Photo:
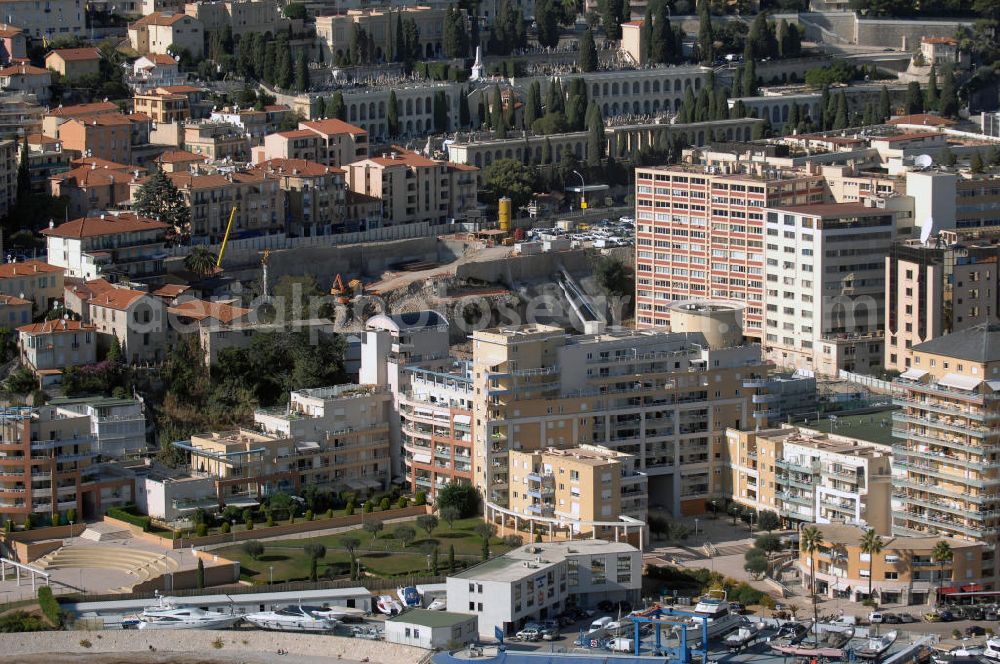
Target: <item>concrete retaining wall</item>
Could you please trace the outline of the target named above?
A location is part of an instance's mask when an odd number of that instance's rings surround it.
[[[572,273],[590,269],[593,258],[593,251],[584,249],[557,252],[551,252],[533,255],[515,256],[496,261],[467,263],[457,266],[457,277],[461,279],[477,279],[493,283],[502,283],[511,288],[521,282],[548,278],[562,266]]]
[[[4,549],[4,554],[14,560],[24,563],[28,563],[46,554],[59,548],[63,545],[63,539],[69,537],[73,534],[78,535],[82,533],[85,526],[75,523],[73,527],[68,525],[34,529],[29,531],[18,531],[3,535]]]
[[[286,523],[269,527],[256,523],[253,530],[241,530],[226,534],[219,533],[202,537],[179,538],[175,540],[162,537],[154,533],[143,532],[140,527],[106,516],[105,521],[132,532],[133,536],[169,549],[177,549],[238,542],[254,539],[264,539],[275,536],[308,533],[313,531],[360,525],[365,516],[359,507],[355,514],[348,516],[340,516],[327,519],[321,518],[310,521],[300,519],[293,523]],[[431,512],[432,508],[426,505],[392,509],[376,513],[379,519],[390,519],[424,515]]]
[[[238,583],[240,579],[240,563],[208,553],[199,551],[195,554],[203,560],[205,581],[204,586],[209,587]],[[198,588],[197,568],[193,568],[161,575],[138,584],[132,588],[132,592],[138,593],[143,592],[183,590]]]

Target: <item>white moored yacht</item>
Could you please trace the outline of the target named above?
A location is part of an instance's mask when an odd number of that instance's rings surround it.
[[[326,617],[317,616],[313,612],[323,612],[322,608],[314,607],[290,606],[276,610],[247,614],[244,618],[247,622],[262,629],[278,631],[301,632],[328,632],[333,630],[339,622]]]
[[[983,653],[983,656],[1000,661],[1000,637],[992,637],[987,640],[985,649]]]
[[[205,610],[194,607],[177,606],[171,599],[161,597],[158,605],[146,608],[138,618],[137,628],[147,630],[211,629],[224,629],[232,627],[241,620],[241,616]]]

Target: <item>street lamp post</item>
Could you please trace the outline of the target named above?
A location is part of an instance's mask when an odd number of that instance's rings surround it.
[[[571,171],[580,178],[581,182],[581,189],[580,194],[581,196],[580,209],[587,209],[586,196],[585,188],[586,188],[585,180],[582,174],[576,170]]]
[[[235,537],[236,533],[235,528],[235,519],[231,519],[230,524],[231,522],[232,543],[235,544]]]
[[[73,536],[73,528],[74,522],[73,520],[69,520],[70,530],[70,538],[74,537]]]
[[[269,585],[273,585],[273,565],[269,567]]]

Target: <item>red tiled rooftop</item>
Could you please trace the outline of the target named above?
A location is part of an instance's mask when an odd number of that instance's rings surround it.
[[[52,228],[42,230],[43,235],[68,238],[81,238],[149,230],[158,230],[171,228],[168,224],[152,219],[131,214],[123,214],[119,215],[106,215],[102,218],[98,217],[84,217],[73,220]]]
[[[329,135],[341,134],[362,135],[368,134],[365,130],[361,128],[338,119],[333,118],[324,120],[310,121],[300,123],[300,127],[308,128],[322,134]]]
[[[0,279],[3,279],[28,276],[43,273],[62,273],[65,269],[37,260],[31,260],[26,262],[16,263],[7,263],[0,265]]]
[[[17,328],[17,331],[28,334],[47,334],[67,332],[92,331],[97,328],[91,324],[85,324],[80,321],[63,319],[55,319],[42,322],[25,325]]]
[[[119,288],[112,288],[90,299],[89,304],[101,307],[124,311],[128,309],[131,305],[143,297],[148,296],[148,293],[141,291]]]
[[[46,61],[51,57],[58,56],[65,61],[85,61],[100,60],[100,51],[96,48],[67,48],[63,49],[57,49],[50,52],[45,57]]]

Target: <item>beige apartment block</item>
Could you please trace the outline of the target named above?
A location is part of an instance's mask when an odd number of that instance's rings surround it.
[[[766,209],[765,240],[765,333],[763,347],[767,357],[782,368],[813,371],[816,375],[837,377],[841,370],[867,374],[883,362],[886,288],[884,258],[891,248],[896,232],[894,214],[886,210],[854,203],[828,203]]]
[[[826,201],[823,176],[793,173],[780,173],[756,163],[721,167],[676,166],[636,169],[636,321],[639,328],[668,325],[669,319],[668,305],[674,300],[717,298],[742,301],[745,305],[744,335],[760,340],[764,337],[765,262],[764,209],[777,206],[812,205]]]
[[[85,414],[77,416],[60,412],[56,406],[43,406],[38,408],[22,407],[5,408],[0,423],[0,444],[4,451],[0,461],[0,519],[23,523],[29,515],[44,516],[65,515],[66,510],[75,509],[78,519],[96,518],[109,507],[133,501],[133,479],[102,477],[93,463],[97,455],[89,416]]]
[[[351,163],[346,166],[348,187],[354,192],[382,199],[382,226],[388,226],[415,223],[443,224],[452,219],[463,217],[467,211],[476,207],[477,186],[474,168],[426,158],[417,153],[394,147],[392,152]]]
[[[325,61],[335,62],[344,58],[351,46],[351,38],[355,23],[371,37],[375,45],[374,60],[391,60],[393,53],[386,54],[386,44],[394,50],[397,23],[413,19],[419,32],[421,50],[428,59],[442,56],[444,29],[444,19],[448,11],[445,7],[435,9],[423,6],[399,8],[349,10],[343,13],[316,17],[316,34],[322,46]]]
[[[537,517],[557,518],[565,529],[564,534],[571,537],[588,534],[595,538],[618,541],[627,537],[640,548],[648,536],[644,531],[647,503],[647,476],[636,470],[636,456],[595,445],[582,445],[565,449],[550,448],[533,451],[511,451],[509,457],[510,478],[508,504],[509,510],[517,514],[512,532],[533,539]],[[551,531],[548,520],[540,520],[541,529]],[[635,527],[628,531],[629,518]]]
[[[68,34],[86,38],[86,8],[81,6],[76,0],[50,0],[48,4],[29,2],[22,0],[1,0],[0,5],[0,12],[6,25],[22,28],[26,36],[40,41],[44,39],[51,40],[60,35]]]
[[[213,161],[229,159],[234,162],[247,162],[250,158],[250,139],[240,127],[228,123],[205,121],[195,123],[186,123],[183,128],[183,142],[185,150]]]
[[[166,306],[162,299],[150,295],[146,292],[124,288],[113,288],[96,295],[88,301],[89,319],[96,327],[98,333],[103,336],[100,340],[102,348],[108,348],[115,338],[120,345],[123,359],[126,363],[158,363],[166,358],[167,344],[167,325]]]
[[[368,157],[368,134],[364,129],[337,119],[326,119],[299,123],[298,129],[289,131],[272,133],[264,137],[262,150],[255,150],[255,154],[259,155],[257,162],[274,159],[303,159],[320,163],[333,167],[344,167],[349,163]]]
[[[869,583],[880,606],[934,604],[938,592],[982,590],[981,580],[989,575],[984,568],[984,544],[940,536],[920,537],[883,537],[883,550],[877,554],[864,553],[861,543],[865,530],[857,526],[841,524],[816,525],[823,537],[823,544],[813,556],[801,550],[798,562],[803,588],[809,586],[812,566],[815,560],[817,594],[829,598],[860,602],[868,598]],[[934,547],[943,540],[952,548],[953,560],[938,563],[933,557]]]
[[[274,0],[247,0],[225,1],[214,0],[207,2],[186,3],[183,8],[186,14],[195,18],[201,23],[206,33],[221,32],[227,27],[231,28],[233,36],[238,38],[247,33],[255,33],[275,35],[282,31],[287,31],[290,21],[283,16],[280,8]]]
[[[472,403],[473,389],[470,362],[446,360],[415,363],[404,368],[403,373],[405,387],[397,393],[396,405],[401,423],[401,438],[404,466],[404,481],[411,491],[425,491],[432,502],[441,488],[451,482],[471,483],[473,474],[472,459]]]
[[[766,426],[767,405],[751,399],[766,383],[758,346],[743,345],[738,334],[713,346],[700,332],[620,331],[589,335],[568,335],[564,329],[543,325],[526,325],[474,331],[473,338],[475,484],[484,495],[488,513],[512,528],[516,514],[508,506],[511,487],[510,453],[571,448],[584,444],[599,445],[636,456],[635,470],[647,474],[650,506],[659,506],[677,515],[704,513],[707,499],[721,491],[725,427],[752,428],[754,421]]]
[[[385,490],[390,480],[390,464],[388,424],[385,419],[370,419],[347,421],[340,428],[320,429],[300,438],[245,429],[210,433],[194,436],[188,441],[176,442],[175,446],[190,453],[190,471],[214,477],[219,505],[234,504],[247,500],[254,501],[277,491],[297,493],[306,485],[324,486],[336,491],[354,491],[361,495],[368,495],[375,490]],[[385,393],[376,396],[379,402],[386,402]]]
[[[995,228],[942,230],[939,239],[933,238],[927,243],[911,240],[894,244],[885,259],[886,309],[886,332],[884,365],[887,370],[904,371],[912,365],[912,347],[925,341],[983,323],[1000,323],[1000,309],[997,305],[1000,283],[998,266],[1000,229]]]
[[[893,414],[893,434],[899,440],[894,446],[893,534],[900,535],[951,537],[985,543],[982,576],[992,584],[998,572],[995,550],[998,528],[995,516],[1000,506],[994,487],[1000,482],[1000,467],[995,451],[1000,442],[1000,431],[996,424],[1000,417],[1000,325],[981,324],[912,346],[912,364],[894,383],[904,393],[893,401],[902,408]]]
[[[35,372],[55,371],[58,375],[67,367],[96,363],[96,335],[94,326],[71,320],[57,319],[38,323],[24,325],[17,328],[18,336],[18,346],[22,363]]]
[[[155,12],[144,16],[128,26],[128,35],[131,47],[141,55],[160,54],[170,55],[171,46],[175,51],[186,50],[190,56],[196,60],[202,57],[204,49],[203,25],[199,20],[182,12],[169,10]]]
[[[256,169],[275,177],[286,196],[290,224],[296,234],[302,236],[322,235],[345,232],[346,210],[345,170],[302,159],[277,159],[269,160],[257,165]]]
[[[158,90],[152,90],[133,96],[133,108],[136,113],[142,113],[148,116],[156,123],[170,123],[187,120],[191,117],[191,110],[188,103],[188,97],[183,94],[174,94],[162,92]]]
[[[63,297],[64,279],[64,269],[38,260],[33,260],[20,263],[7,263],[0,265],[0,293],[32,301],[36,313],[40,314],[48,311],[56,301]]]
[[[723,493],[737,502],[753,509],[773,511],[792,524],[848,522],[862,523],[884,535],[891,533],[890,503],[891,487],[891,447],[787,424],[777,428],[746,431],[727,429],[727,444],[728,486]]]

